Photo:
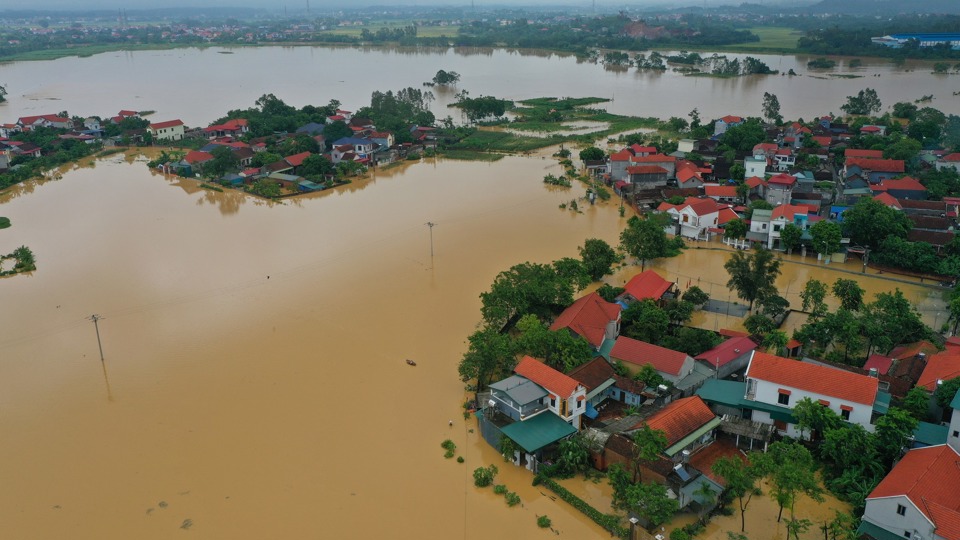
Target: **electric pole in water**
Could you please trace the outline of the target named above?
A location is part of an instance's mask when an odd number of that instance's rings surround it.
[[[433,228],[436,224],[432,222],[428,222],[425,224],[429,227],[430,231],[430,250],[431,258],[433,258],[434,254],[433,241],[433,237],[432,232]]]
[[[98,325],[98,321],[103,319],[104,317],[98,315],[98,314],[94,314],[87,318],[94,322],[100,354],[102,364],[104,362],[104,358],[101,341],[99,333]]]

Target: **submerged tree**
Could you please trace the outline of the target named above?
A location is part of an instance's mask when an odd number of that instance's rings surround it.
[[[780,103],[776,95],[764,91],[762,107],[764,117],[771,121],[771,122],[778,123],[782,122],[782,117],[780,114]]]
[[[745,513],[753,496],[762,494],[758,486],[758,482],[761,476],[760,469],[755,465],[737,456],[722,457],[715,462],[711,468],[712,473],[723,478],[726,484],[726,494],[737,499],[741,513],[741,533],[745,531]]]
[[[749,302],[749,310],[752,311],[754,303],[776,293],[775,280],[781,273],[781,260],[777,259],[772,251],[762,248],[750,254],[744,251],[735,251],[731,257],[724,265],[730,276],[727,285],[737,292],[739,298]]]

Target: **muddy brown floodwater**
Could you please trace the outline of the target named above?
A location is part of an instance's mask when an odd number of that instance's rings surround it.
[[[584,190],[545,187],[543,174],[560,172],[552,159],[512,157],[493,164],[447,161],[405,165],[339,189],[278,204],[199,188],[194,181],[164,177],[148,171],[142,158],[112,156],[87,167],[70,166],[61,179],[30,183],[0,195],[0,214],[11,218],[13,227],[0,232],[0,253],[28,244],[37,256],[38,271],[0,281],[0,538],[168,538],[185,528],[206,538],[544,538],[535,516],[549,514],[559,535],[572,538],[606,537],[606,533],[570,507],[543,494],[527,472],[504,464],[462,417],[463,388],[455,367],[479,318],[479,298],[498,272],[523,261],[547,262],[575,254],[585,238],[598,237],[614,243],[624,222],[613,203],[574,213],[557,208]],[[472,487],[471,470],[493,462],[501,468],[498,480],[520,495],[523,507],[507,508],[501,496]],[[715,252],[693,249],[680,258],[657,262],[658,267],[686,275],[701,270],[719,283]],[[451,437],[466,463],[443,459],[440,441]],[[101,364],[91,314],[104,316],[99,325],[105,359]],[[590,500],[602,499],[607,486],[589,486],[579,491]],[[427,222],[434,222],[432,259]]]

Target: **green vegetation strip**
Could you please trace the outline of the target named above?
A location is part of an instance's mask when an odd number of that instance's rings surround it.
[[[604,514],[581,499],[553,480],[541,475],[537,475],[534,479],[534,485],[542,484],[555,493],[562,499],[584,514],[596,523],[615,536],[622,538],[626,538],[629,534],[629,530],[621,526],[619,517],[611,514]]]
[[[503,154],[484,152],[469,150],[458,150],[455,149],[451,150],[442,151],[441,156],[448,159],[474,161],[478,161],[493,162],[498,161],[504,157]]]
[[[519,136],[501,131],[479,130],[454,144],[452,148],[456,150],[471,150],[483,152],[505,152],[510,153],[531,151],[557,144],[565,139],[557,136],[547,138]]]

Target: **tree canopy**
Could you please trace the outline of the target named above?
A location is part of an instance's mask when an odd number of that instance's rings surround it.
[[[731,257],[724,265],[730,276],[727,285],[737,292],[739,298],[749,302],[749,310],[753,310],[754,302],[765,298],[776,293],[775,281],[781,272],[781,261],[769,250],[762,248],[750,253],[740,250],[735,251]]]

